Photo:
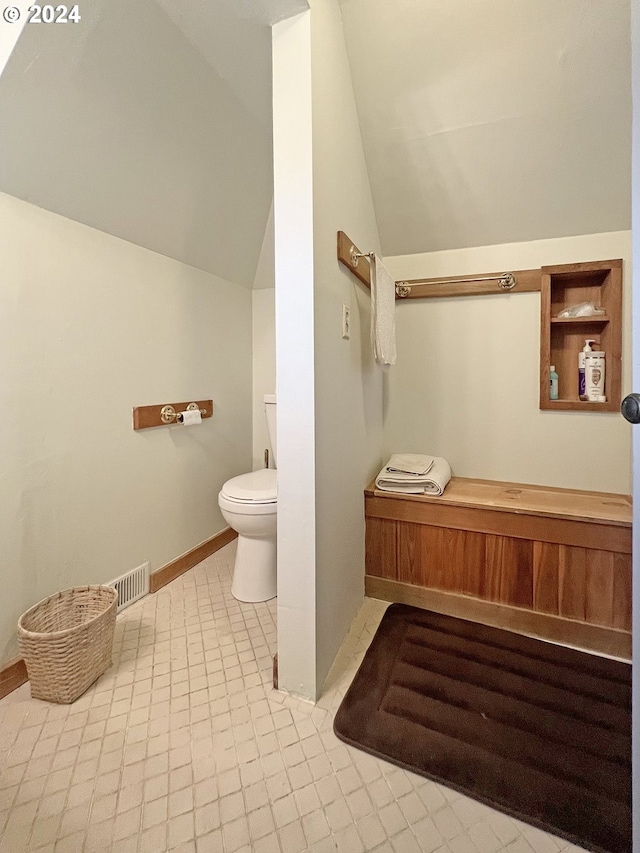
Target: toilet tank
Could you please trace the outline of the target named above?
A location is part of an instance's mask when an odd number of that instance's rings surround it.
[[[266,394],[263,398],[266,416],[268,432],[271,448],[271,457],[273,461],[273,466],[277,468],[276,429],[276,394]]]

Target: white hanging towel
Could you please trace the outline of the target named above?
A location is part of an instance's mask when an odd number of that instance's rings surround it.
[[[371,337],[373,350],[376,363],[386,366],[396,364],[395,320],[395,281],[376,254],[375,254],[370,265],[371,293]]]

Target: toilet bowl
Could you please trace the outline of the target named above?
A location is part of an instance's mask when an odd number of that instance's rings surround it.
[[[238,533],[237,551],[231,590],[233,597],[244,602],[259,602],[268,600],[277,596],[277,474],[275,469],[266,468],[237,476],[225,482],[218,496],[218,503],[223,517],[229,526]],[[276,455],[275,413],[276,405],[275,395],[264,395],[264,401],[273,460],[275,465]]]
[[[276,471],[272,469],[264,469],[234,477],[225,483],[217,499],[225,522],[238,533],[238,540],[231,592],[236,599],[245,602],[257,602],[269,600],[277,595],[276,555],[277,509],[277,498]]]

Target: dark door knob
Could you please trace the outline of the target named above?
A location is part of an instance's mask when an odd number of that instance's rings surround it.
[[[631,423],[634,424],[640,423],[640,394],[636,393],[631,393],[624,398],[621,405],[621,412],[625,419]]]

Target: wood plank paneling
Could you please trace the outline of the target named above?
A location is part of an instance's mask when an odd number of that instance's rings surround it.
[[[485,560],[484,536],[478,533],[399,522],[397,526],[398,540],[398,565],[396,574],[392,575],[387,571],[366,573],[380,577],[395,578],[402,582],[471,595],[479,595],[484,578]]]
[[[367,544],[367,576],[461,597],[467,597],[591,625],[629,632],[631,628],[631,585],[630,528],[617,520],[610,525],[602,520],[583,522],[547,517],[527,517],[518,502],[512,511],[463,507],[393,495],[375,496],[369,493],[366,498]],[[613,514],[620,512],[619,500],[613,496]],[[604,495],[599,495],[598,506],[605,506]]]
[[[586,621],[586,549],[577,547],[562,546],[560,550],[559,568],[558,572],[559,584],[558,594],[559,600],[559,615],[581,621]]]
[[[368,519],[366,535],[366,570],[368,575],[526,608],[587,622],[630,630],[630,558],[626,555],[615,555],[609,552],[518,539],[388,520]]]
[[[591,522],[587,523],[568,518],[562,519],[524,514],[520,512],[492,509],[471,508],[441,504],[427,504],[416,501],[397,500],[387,497],[372,497],[367,499],[366,509],[367,517],[385,518],[414,523],[513,537],[560,544],[568,544],[623,553],[631,553],[631,536],[630,527]]]
[[[466,595],[481,597],[481,590],[486,570],[485,539],[483,534],[465,531],[452,531],[456,536],[451,538],[451,546],[454,551],[456,564],[462,566],[461,581],[458,591]]]
[[[632,627],[631,611],[632,591],[632,568],[631,557],[625,554],[615,554],[613,564],[613,585],[612,626],[621,630],[631,631]]]
[[[365,543],[366,555],[365,562],[367,575],[397,579],[397,559],[396,555],[397,541],[396,521],[372,518],[366,520]]]
[[[503,558],[501,574],[500,601],[504,603],[519,607],[525,607],[531,609],[533,605],[533,541],[506,538],[503,550]]]
[[[402,582],[420,585],[425,585],[424,576],[425,568],[422,561],[422,541],[420,525],[403,523],[398,523],[397,527],[398,537],[397,557],[398,561],[397,572],[397,579]]]
[[[485,536],[486,567],[484,583],[482,587],[482,598],[515,606],[532,608],[533,604],[533,545],[531,541],[499,536]]]
[[[419,553],[419,585],[428,586],[444,589],[449,588],[451,584],[455,583],[456,567],[452,565],[448,559],[445,544],[445,536],[449,531],[442,528],[420,525],[409,525],[420,540]]]
[[[586,552],[585,566],[586,570],[585,595],[585,621],[598,625],[613,626],[614,621],[613,616],[614,558],[613,553],[590,550]]]
[[[502,536],[487,535],[485,538],[485,574],[481,588],[481,598],[495,602],[500,601],[500,596],[504,539]]]
[[[559,591],[558,570],[560,546],[541,542],[534,542],[533,561],[533,610],[557,615],[559,611],[558,589]]]

